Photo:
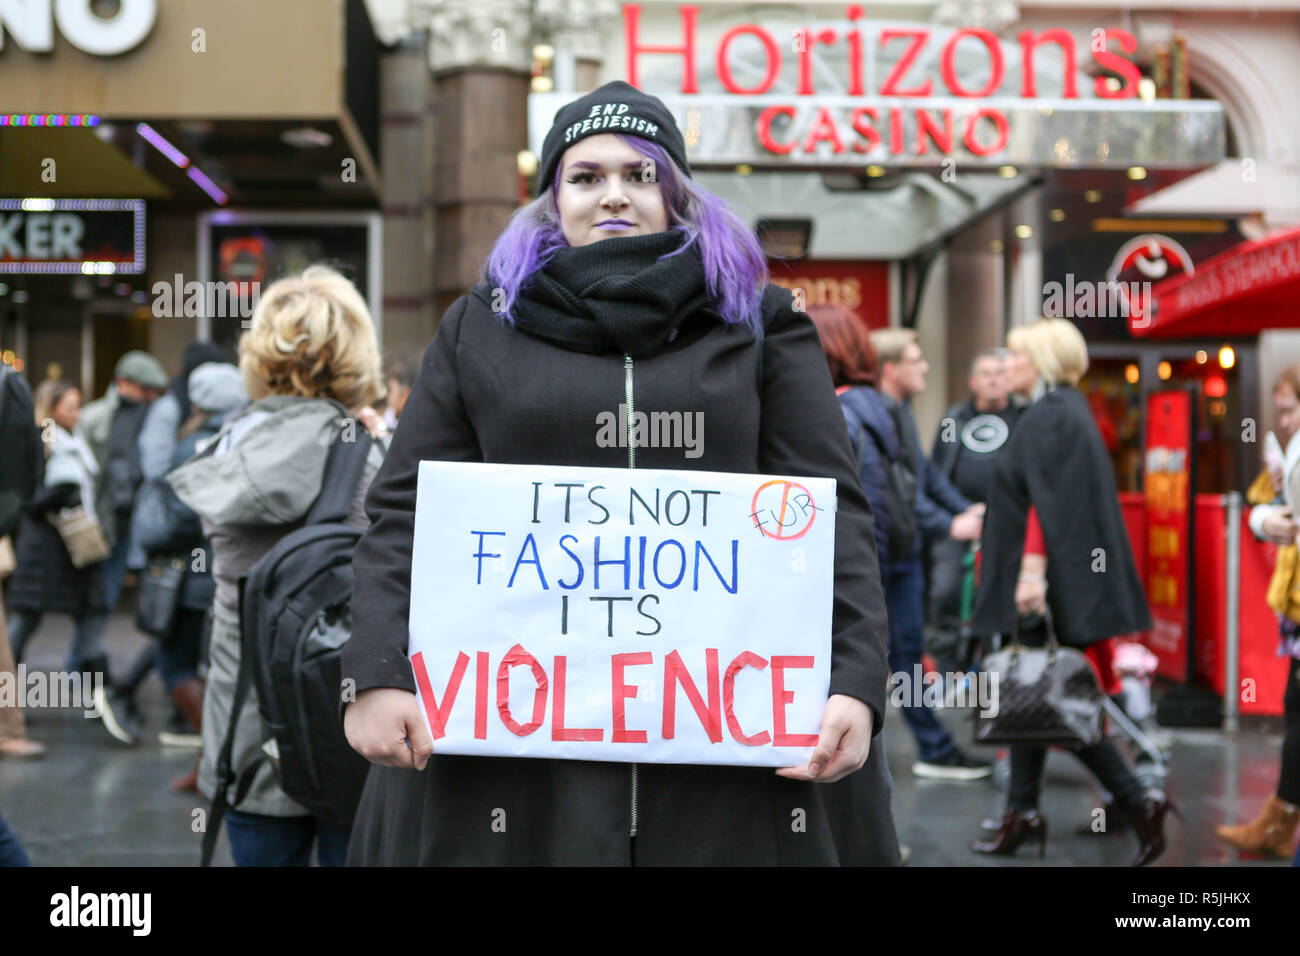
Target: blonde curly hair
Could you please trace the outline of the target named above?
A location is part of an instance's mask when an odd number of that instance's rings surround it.
[[[253,402],[273,394],[334,399],[351,411],[367,406],[384,393],[379,350],[374,325],[366,303],[351,281],[328,266],[312,265],[299,274],[278,279],[261,294],[248,329],[239,339],[239,365],[248,395]]]

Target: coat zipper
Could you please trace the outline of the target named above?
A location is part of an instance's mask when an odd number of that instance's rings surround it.
[[[634,420],[633,358],[629,355],[625,355],[625,401],[627,408],[628,460],[628,468],[635,468],[635,446],[633,426]]]
[[[628,468],[636,468],[635,459],[634,400],[633,358],[625,353],[625,401],[627,409]],[[631,766],[631,810],[630,837],[634,838],[637,834],[638,824],[638,765],[634,762]]]

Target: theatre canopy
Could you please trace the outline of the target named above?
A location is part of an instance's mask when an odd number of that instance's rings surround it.
[[[195,184],[201,180],[241,203],[283,204],[373,200],[378,190],[378,47],[362,0],[118,0],[117,5],[49,0],[0,0],[0,196],[82,197],[91,196],[169,199],[210,209],[213,203]],[[36,153],[53,163],[30,162]]]
[[[1243,242],[1195,266],[1194,272],[1181,274],[1155,284],[1151,289],[1151,316],[1129,320],[1133,335],[1153,337],[1218,337],[1254,336],[1264,330],[1274,328],[1300,328],[1300,226],[1252,241]]]

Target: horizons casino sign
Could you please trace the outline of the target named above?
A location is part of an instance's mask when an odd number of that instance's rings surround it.
[[[0,50],[4,50],[6,31],[18,48],[30,52],[48,53],[54,51],[54,26],[68,43],[86,53],[97,56],[115,56],[138,46],[152,29],[157,16],[157,0],[118,0],[117,9],[111,16],[100,17],[95,11],[92,0],[0,0]]]
[[[1140,100],[1136,37],[1122,29],[1098,29],[1081,38],[1062,28],[1022,31],[1012,40],[1002,40],[989,30],[863,20],[863,7],[848,5],[843,19],[794,28],[749,22],[732,24],[710,49],[701,43],[697,25],[699,6],[679,6],[677,40],[666,43],[647,35],[640,4],[623,5],[626,81],[663,99],[684,130],[691,165],[818,166],[906,165],[939,166],[946,160],[982,167],[1005,164],[1103,167],[1204,165],[1223,158],[1225,139],[1222,107],[1211,100]],[[538,148],[556,110],[576,93],[533,94],[530,110],[531,139]],[[1079,72],[1086,61],[1099,75]]]

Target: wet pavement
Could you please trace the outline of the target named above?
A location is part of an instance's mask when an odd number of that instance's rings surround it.
[[[901,842],[910,845],[912,866],[1054,866],[1087,867],[1127,866],[1137,846],[1136,839],[1128,833],[1078,835],[1075,827],[1091,822],[1103,802],[1090,774],[1067,752],[1054,750],[1049,754],[1040,809],[1049,824],[1045,855],[1040,861],[1037,846],[1025,844],[1015,857],[988,857],[971,851],[968,843],[983,836],[978,823],[985,816],[1000,816],[1005,806],[1005,792],[993,778],[965,783],[920,779],[910,772],[916,751],[902,717],[896,714],[886,724],[891,769],[895,778],[894,812]],[[1171,730],[1174,741],[1164,785],[1186,822],[1169,815],[1166,824],[1167,850],[1154,866],[1288,866],[1289,861],[1242,858],[1214,836],[1215,826],[1252,820],[1276,786],[1282,735],[1255,731],[1230,736],[1213,730]],[[971,722],[945,714],[944,721],[960,744],[971,739]],[[998,751],[965,746],[969,755],[997,761]],[[1125,741],[1118,744],[1132,755]]]
[[[160,746],[158,736],[171,709],[156,673],[140,689],[144,735],[140,744],[129,748],[112,739],[99,721],[83,717],[79,709],[39,709],[27,712],[30,736],[49,746],[49,756],[38,762],[0,761],[0,810],[24,844],[34,864],[41,866],[193,866],[197,861],[205,798],[173,791],[168,783],[192,768],[197,751]],[[1078,836],[1074,826],[1087,822],[1100,801],[1087,773],[1069,754],[1053,751],[1048,760],[1042,810],[1050,825],[1045,856],[1040,862],[1036,847],[1025,846],[1015,858],[987,858],[969,851],[968,842],[979,837],[978,820],[1001,812],[1005,794],[994,779],[963,783],[918,779],[911,773],[914,745],[901,716],[892,714],[884,731],[895,782],[894,810],[901,841],[911,847],[911,866],[1124,866],[1136,845],[1131,835]],[[1169,818],[1169,847],[1158,866],[1284,866],[1287,862],[1241,859],[1213,837],[1215,825],[1250,820],[1276,785],[1281,735],[1249,730],[1232,737],[1215,731],[1176,731],[1167,786],[1187,822]],[[59,668],[67,649],[69,621],[47,616],[25,655],[29,668]],[[134,632],[132,617],[118,613],[111,622],[107,642],[114,674],[120,674],[148,640]],[[970,719],[951,711],[941,715],[960,743],[971,739]],[[215,865],[231,865],[224,837],[218,844]],[[967,747],[969,754],[994,759],[997,752]]]

